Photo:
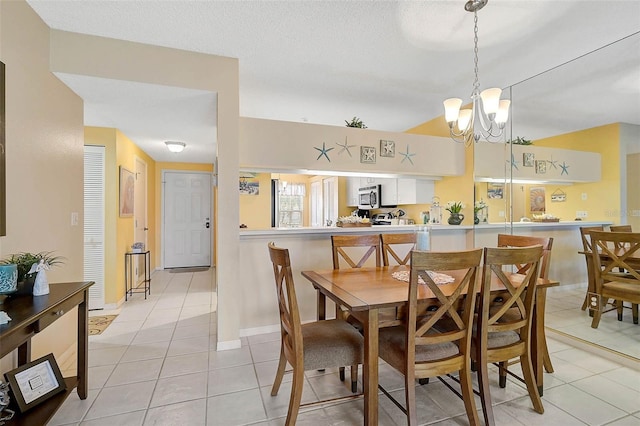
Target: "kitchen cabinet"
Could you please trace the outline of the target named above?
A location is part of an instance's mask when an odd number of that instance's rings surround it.
[[[348,177],[346,187],[347,195],[347,206],[358,206],[358,194],[359,188],[369,186],[380,185],[382,197],[381,202],[382,206],[389,206],[431,203],[434,193],[434,182],[430,180],[425,180],[406,178],[397,178],[353,177]]]
[[[427,180],[409,179],[401,178],[397,180],[397,205],[420,204],[430,204],[435,194],[434,185],[434,181]]]

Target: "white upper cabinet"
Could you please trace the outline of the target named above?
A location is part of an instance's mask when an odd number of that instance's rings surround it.
[[[397,204],[401,205],[416,204],[424,204],[431,203],[435,194],[434,187],[434,182],[429,180],[423,180],[399,178],[397,181]]]

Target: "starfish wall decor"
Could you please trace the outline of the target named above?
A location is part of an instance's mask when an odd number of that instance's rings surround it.
[[[328,155],[327,156],[328,152],[334,149],[333,147],[329,148],[327,148],[325,143],[323,141],[323,145],[322,148],[315,147],[313,148],[320,152],[316,160],[319,160],[323,155],[330,163],[331,161]]]

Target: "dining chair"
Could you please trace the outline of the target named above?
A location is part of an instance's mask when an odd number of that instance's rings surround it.
[[[591,327],[597,328],[601,319],[605,304],[611,299],[615,299],[618,313],[618,321],[622,320],[623,301],[632,302],[633,318],[634,324],[638,324],[638,303],[640,303],[640,233],[591,231],[592,252],[595,276],[595,296],[597,301]]]
[[[293,380],[285,425],[290,426],[295,425],[299,407],[328,401],[319,401],[301,405],[304,377],[304,371],[338,367],[351,366],[351,391],[357,393],[357,382],[358,364],[362,364],[364,351],[362,335],[346,321],[337,319],[325,320],[302,324],[301,323],[288,249],[276,247],[272,241],[268,246],[274,273],[281,329],[281,347],[278,367],[271,392],[271,396],[276,396],[282,382],[287,362],[292,366]]]
[[[482,253],[482,248],[468,251],[452,252],[439,252],[413,251],[410,260],[411,265],[408,292],[407,314],[401,325],[379,329],[379,354],[381,358],[405,376],[405,408],[398,402],[383,388],[383,392],[406,414],[409,425],[417,425],[415,379],[435,377],[458,371],[465,409],[471,426],[480,424],[475,404],[472,386],[470,362],[471,334],[475,302],[479,284],[477,277]],[[418,300],[431,291],[438,303],[433,310],[422,310]],[[435,282],[432,272],[446,271],[454,281],[444,284]],[[436,326],[439,320],[447,318],[452,323],[451,330],[439,331]]]
[[[506,381],[506,375],[510,374],[525,383],[527,390],[535,411],[542,414],[544,410],[538,389],[532,363],[532,315],[534,307],[539,265],[543,250],[541,245],[529,247],[509,247],[485,248],[480,302],[478,308],[477,328],[472,340],[471,356],[478,367],[478,383],[485,424],[490,425],[495,424],[493,414],[488,376],[488,363],[498,365],[501,381]],[[491,287],[497,281],[504,286],[504,300],[498,309],[492,309],[492,294]],[[520,359],[521,368],[524,379],[508,371],[508,361],[516,357]],[[521,268],[521,265],[527,265],[525,275],[509,273],[512,268]],[[513,315],[513,309],[518,312],[517,317]]]
[[[548,279],[548,275],[550,266],[551,252],[553,241],[553,237],[539,237],[503,234],[498,234],[498,247],[524,247],[536,245],[540,245],[544,248],[539,268],[539,278]],[[546,334],[544,334],[541,344],[544,368],[549,374],[554,372],[546,340]],[[542,315],[545,311],[546,296],[536,301],[538,310]],[[529,264],[518,265],[518,273],[526,273]],[[547,292],[544,288],[543,292]]]
[[[341,258],[345,262],[352,268],[361,268],[374,253],[375,255],[375,266],[381,266],[381,246],[379,234],[371,234],[369,235],[331,235],[333,263],[333,269],[340,269],[340,262]],[[366,249],[363,254],[361,252]]]
[[[633,232],[632,230],[632,226],[630,225],[611,225],[610,227],[610,231],[613,232]]]
[[[594,291],[595,287],[595,281],[593,263],[592,265],[593,258],[591,252],[592,249],[591,244],[591,238],[589,233],[592,231],[604,231],[604,225],[600,225],[596,226],[579,227],[583,248],[583,252],[585,256],[587,271],[587,277],[588,281],[587,289],[581,310],[585,310],[589,305],[589,293]],[[593,315],[591,311],[589,315]]]
[[[405,265],[410,261],[411,252],[416,246],[416,233],[402,233],[400,234],[380,234],[380,236],[382,247],[382,258],[384,266],[390,266],[390,256],[398,265]],[[406,249],[406,253],[403,258],[399,252],[398,247]],[[395,250],[393,246],[396,246]]]

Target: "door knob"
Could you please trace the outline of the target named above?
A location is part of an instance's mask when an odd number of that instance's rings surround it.
[[[148,231],[150,229],[146,227],[143,228],[144,231]]]

